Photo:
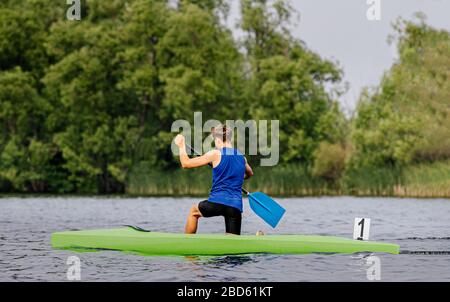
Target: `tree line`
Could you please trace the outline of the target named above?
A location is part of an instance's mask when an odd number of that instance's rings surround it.
[[[280,165],[301,164],[315,177],[333,182],[364,167],[403,166],[415,161],[440,160],[449,156],[449,37],[448,32],[435,30],[424,23],[398,22],[397,27],[400,59],[383,78],[376,92],[365,91],[354,117],[346,119],[335,96],[343,92],[339,88],[343,73],[334,62],[324,59],[291,34],[294,11],[287,0],[240,0],[239,30],[244,34],[238,40],[224,22],[229,12],[229,2],[222,0],[181,0],[174,6],[163,0],[82,1],[82,21],[69,21],[64,17],[67,7],[64,1],[32,0],[6,1],[0,3],[0,123],[2,130],[0,137],[0,192],[81,193],[124,193],[130,174],[136,166],[143,165],[153,171],[171,171],[179,166],[170,149],[172,121],[179,119],[192,120],[194,111],[202,111],[204,119],[280,120]]]

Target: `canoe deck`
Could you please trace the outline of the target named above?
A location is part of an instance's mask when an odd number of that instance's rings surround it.
[[[65,249],[78,248],[101,249],[135,252],[148,255],[227,255],[263,253],[286,254],[333,253],[381,252],[395,254],[399,254],[399,246],[395,244],[367,241],[358,241],[345,238],[328,236],[296,235],[274,235],[256,236],[244,235],[240,236],[207,234],[200,234],[194,235],[154,232],[147,232],[139,231],[130,227],[125,228],[79,231],[55,232],[51,237],[51,243],[54,248]]]

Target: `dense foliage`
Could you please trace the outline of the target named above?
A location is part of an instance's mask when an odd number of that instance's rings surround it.
[[[0,124],[2,128],[0,139],[0,191],[5,192],[106,193],[123,192],[133,167],[144,165],[151,170],[170,170],[178,166],[170,151],[170,125],[177,119],[193,120],[193,111],[202,111],[204,119],[214,118],[223,121],[230,119],[280,120],[281,162],[299,162],[309,166],[314,162],[314,151],[321,142],[335,143],[343,139],[343,116],[325,87],[340,80],[341,72],[333,63],[322,59],[289,34],[289,22],[293,12],[287,1],[241,0],[242,17],[240,25],[244,37],[237,41],[222,21],[228,10],[227,0],[182,0],[175,6],[164,0],[116,0],[112,1],[90,0],[82,1],[82,21],[67,21],[65,1],[31,0],[1,1],[0,8]]]
[[[385,75],[380,86],[374,94],[365,93],[362,97],[352,131],[352,142],[355,149],[350,164],[351,168],[392,166],[401,167],[411,163],[417,163],[450,159],[450,36],[448,32],[434,29],[428,26],[422,21],[418,24],[401,20],[395,25],[398,35],[399,60]]]
[[[431,28],[422,20],[418,23],[400,20],[394,25],[397,35],[399,56],[397,61],[383,77],[379,87],[363,92],[355,116],[347,121],[332,95],[338,95],[342,71],[332,62],[323,59],[289,34],[294,13],[287,0],[241,0],[240,39],[223,23],[229,11],[229,0],[116,0],[112,1],[82,0],[82,21],[66,20],[67,5],[61,0],[3,0],[0,4],[0,192],[89,193],[204,194],[209,184],[203,176],[194,180],[186,171],[175,171],[179,165],[171,153],[170,144],[174,134],[170,132],[172,122],[181,119],[192,122],[196,111],[202,112],[204,120],[280,120],[280,167],[267,168],[248,184],[252,188],[264,189],[277,194],[353,194],[389,194],[393,192],[407,196],[405,185],[421,196],[444,196],[450,180],[448,161],[450,154],[450,37],[448,32]],[[259,157],[249,157],[250,162],[259,163]],[[205,168],[198,175],[210,174]]]

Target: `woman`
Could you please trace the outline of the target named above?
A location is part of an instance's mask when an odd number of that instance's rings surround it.
[[[215,145],[215,149],[199,157],[189,158],[186,151],[185,138],[181,135],[177,135],[175,139],[175,143],[179,148],[179,154],[181,166],[186,169],[199,167],[211,164],[213,168],[212,181],[212,187],[208,199],[192,206],[190,210],[185,229],[185,233],[190,234],[195,234],[197,230],[198,219],[201,217],[207,217],[224,216],[226,233],[231,234],[240,235],[241,231],[242,209],[242,186],[244,179],[254,176],[252,170],[245,158],[238,150],[233,148],[231,144],[232,132],[226,125],[213,128],[212,133]]]

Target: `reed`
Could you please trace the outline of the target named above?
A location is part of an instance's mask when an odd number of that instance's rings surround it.
[[[127,193],[131,195],[150,196],[200,196],[208,194],[211,184],[211,170],[206,167],[194,170],[184,170],[180,169],[175,171],[165,171],[167,172],[149,168],[144,165],[140,165],[134,168],[128,180]]]
[[[404,196],[427,197],[450,197],[450,161],[444,161],[440,162],[436,162],[429,164],[420,164],[407,167],[403,172],[404,185],[398,188],[397,196],[406,195]]]
[[[402,168],[389,167],[360,169],[356,171],[349,171],[335,182],[329,182],[325,180],[312,177],[308,168],[301,165],[282,165],[275,167],[259,167],[254,170],[256,176],[245,182],[244,187],[250,191],[261,191],[273,196],[321,196],[325,195],[384,196],[432,198],[437,197],[450,198],[450,161],[413,165]],[[137,165],[130,175],[127,187],[127,193],[131,195],[148,196],[207,196],[211,185],[211,169],[207,167],[193,170],[185,170],[179,169],[172,171],[162,171],[153,169],[145,165]]]

